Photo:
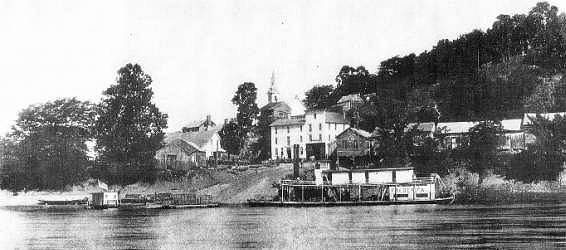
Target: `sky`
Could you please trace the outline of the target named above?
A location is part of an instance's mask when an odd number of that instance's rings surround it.
[[[153,80],[154,101],[161,111],[169,115],[169,131],[177,131],[186,123],[204,118],[209,113],[218,124],[235,115],[235,108],[230,101],[238,85],[244,82],[254,82],[258,90],[258,106],[266,104],[271,75],[274,71],[281,99],[291,104],[295,115],[303,111],[299,101],[306,90],[317,84],[335,84],[335,77],[342,65],[363,66],[374,73],[381,61],[397,55],[417,54],[430,49],[441,39],[456,39],[460,35],[476,29],[487,30],[499,14],[527,13],[538,1],[503,0],[499,1],[478,0],[352,1],[271,1],[267,0],[251,1],[99,1],[52,1],[0,0],[0,130],[0,135],[9,132],[20,111],[28,106],[67,97],[73,97],[94,102],[100,101],[104,90],[115,83],[118,69],[128,63],[138,63]],[[548,1],[564,11],[559,1]]]

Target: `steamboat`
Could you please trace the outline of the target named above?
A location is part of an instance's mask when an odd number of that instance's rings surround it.
[[[433,174],[423,177],[416,177],[413,168],[409,167],[402,168],[356,169],[330,170],[314,169],[315,181],[293,180],[281,180],[278,198],[274,200],[258,199],[247,200],[250,206],[351,206],[384,205],[420,204],[448,204],[454,201],[454,196],[450,194],[442,194],[441,189],[444,185],[437,174]]]

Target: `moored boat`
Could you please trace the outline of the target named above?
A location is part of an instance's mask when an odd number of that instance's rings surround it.
[[[248,200],[248,205],[253,206],[359,206],[382,205],[429,204],[448,204],[454,201],[454,196],[442,194],[440,187],[444,185],[438,175],[434,174],[424,177],[415,177],[412,167],[403,168],[358,169],[338,170],[325,170],[315,169],[315,181],[289,180],[281,180],[277,200],[254,199]]]
[[[39,200],[38,204],[40,205],[49,206],[84,206],[88,205],[88,198],[83,198],[85,199],[64,200]]]
[[[365,206],[388,205],[400,205],[423,204],[444,204],[442,205],[451,204],[454,200],[454,196],[452,196],[443,198],[439,198],[431,200],[409,200],[387,201],[345,201],[339,202],[329,201],[325,202],[317,201],[285,201],[287,202],[270,200],[252,199],[248,200],[248,205],[254,207],[303,207],[326,206]]]

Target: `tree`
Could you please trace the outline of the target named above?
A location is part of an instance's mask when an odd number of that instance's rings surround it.
[[[450,154],[449,150],[444,148],[442,144],[445,138],[445,134],[442,128],[435,131],[433,137],[429,137],[416,130],[416,126],[413,128],[409,128],[408,134],[412,135],[412,147],[410,147],[410,159],[417,172],[422,174],[431,173],[436,173],[442,175],[448,174],[448,168],[451,167],[447,164]]]
[[[497,161],[498,147],[500,144],[503,131],[500,122],[487,120],[469,129],[469,142],[464,150],[467,159],[470,163],[470,171],[478,173],[479,177],[478,185],[482,182],[487,170],[496,166]]]
[[[566,159],[566,127],[566,118],[557,115],[552,121],[540,116],[530,118],[534,123],[528,132],[537,138],[534,143],[528,146],[527,150],[520,153],[512,160],[512,167],[510,176],[521,181],[530,182],[546,180],[553,181],[557,180],[560,172],[563,171],[563,165]]]
[[[387,95],[387,91],[375,96],[373,96],[367,100],[360,106],[358,114],[359,114],[358,121],[353,121],[354,125],[361,129],[368,131],[374,131],[374,135],[378,137],[378,142],[379,146],[375,149],[377,164],[384,166],[389,166],[406,163],[408,160],[411,135],[407,134],[406,130],[408,122],[408,115],[405,103]]]
[[[376,83],[376,74],[370,74],[368,70],[364,66],[359,66],[355,68],[345,65],[341,69],[335,79],[337,83],[337,87],[336,88],[329,97],[327,103],[335,103],[343,96],[356,93],[361,94],[373,93]]]
[[[270,158],[271,138],[270,139],[271,133],[270,135],[271,130],[270,125],[275,119],[270,113],[271,111],[266,109],[261,111],[258,120],[256,128],[256,133],[258,136],[257,142],[253,146],[252,151],[257,153],[258,160],[266,160]]]
[[[156,152],[162,145],[164,134],[163,129],[167,128],[167,115],[160,112],[156,105],[152,102],[153,92],[150,87],[152,80],[150,76],[143,72],[141,67],[136,64],[127,64],[118,71],[117,84],[111,86],[103,93],[105,97],[99,107],[99,117],[96,122],[97,138],[97,147],[103,161],[120,166],[120,175],[126,175],[130,177],[126,181],[136,181],[141,177],[133,172],[144,174],[151,170],[154,166],[154,160]]]
[[[24,188],[33,189],[61,189],[70,184],[78,183],[86,178],[86,170],[90,163],[87,153],[88,149],[85,143],[92,138],[92,125],[96,116],[94,104],[73,99],[60,99],[39,105],[32,105],[21,112],[10,135],[9,142],[4,144],[12,155],[9,159],[9,168],[8,179],[3,182],[3,188],[18,189]]]
[[[235,120],[231,119],[228,123],[225,124],[219,132],[219,135],[221,139],[221,144],[222,148],[226,150],[228,154],[237,155],[239,154],[243,143],[242,140],[241,132],[240,128]]]
[[[330,102],[330,96],[334,89],[333,85],[315,85],[314,87],[305,92],[305,98],[301,101],[307,109],[325,109],[331,106],[333,103]]]
[[[251,132],[254,124],[256,120],[259,113],[259,109],[256,103],[257,95],[257,89],[254,83],[248,82],[244,82],[243,84],[239,85],[237,91],[232,99],[232,103],[237,106],[237,110],[236,121],[240,129],[240,134],[245,137]]]

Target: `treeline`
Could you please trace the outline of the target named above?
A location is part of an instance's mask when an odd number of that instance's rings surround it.
[[[81,101],[75,98],[54,100],[43,104],[30,106],[21,112],[11,132],[3,138],[0,150],[0,188],[14,190],[31,189],[61,189],[68,185],[76,184],[89,178],[100,178],[110,183],[126,184],[140,180],[150,180],[154,177],[155,153],[162,145],[164,134],[163,129],[167,128],[167,115],[160,112],[152,101],[153,92],[150,87],[152,80],[150,76],[144,73],[138,64],[128,64],[118,70],[117,82],[103,92],[104,96],[100,103]],[[87,148],[88,143],[95,146],[94,150]],[[88,155],[89,152],[97,155]]]
[[[441,115],[439,119],[443,121],[460,121],[518,117],[525,112],[547,112],[565,109],[566,82],[561,77],[566,67],[566,15],[559,12],[558,8],[541,1],[528,14],[500,15],[487,31],[475,30],[454,40],[440,40],[430,51],[402,56],[396,56],[381,62],[379,67],[373,74],[364,67],[344,66],[336,76],[336,89],[332,88],[328,98],[322,106],[331,106],[343,96],[354,93],[367,94],[375,94],[403,103],[411,112],[424,114],[416,115],[411,119],[426,118],[434,106]],[[306,105],[320,106],[321,102],[311,102]]]
[[[508,177],[527,182],[545,180],[556,180],[566,156],[562,151],[566,120],[558,118],[552,121],[539,117],[530,132],[537,137],[536,142],[518,155],[505,155],[498,151],[497,146],[502,139],[500,119],[519,118],[526,112],[543,112],[566,111],[566,80],[562,77],[566,67],[566,14],[560,14],[557,7],[541,1],[528,14],[500,15],[487,31],[475,30],[454,40],[441,40],[433,48],[418,55],[396,56],[382,62],[373,74],[364,67],[343,66],[336,77],[336,85],[318,85],[307,91],[303,102],[308,109],[333,109],[342,97],[352,94],[360,94],[361,104],[348,111],[352,126],[369,131],[376,130],[380,138],[380,145],[376,150],[376,166],[389,166],[397,164],[413,164],[420,173],[434,172],[446,174],[457,166],[479,174],[480,180],[490,171],[499,171]],[[439,121],[481,121],[479,125],[471,129],[467,142],[455,150],[443,148],[444,138],[440,133],[433,138],[419,138],[417,131],[405,131],[409,122],[435,122]]]

